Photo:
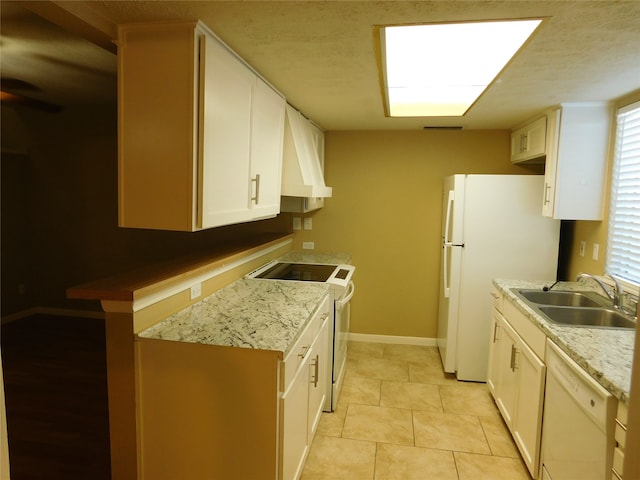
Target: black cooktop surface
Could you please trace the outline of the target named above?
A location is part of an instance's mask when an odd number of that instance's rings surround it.
[[[295,263],[277,263],[267,270],[256,276],[256,278],[286,280],[309,281],[316,282],[326,282],[327,280],[336,269],[335,265],[298,264]]]

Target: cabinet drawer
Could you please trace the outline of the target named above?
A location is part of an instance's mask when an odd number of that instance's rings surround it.
[[[624,452],[621,448],[616,447],[614,451],[613,458],[613,469],[621,478],[623,474],[624,456]],[[612,477],[615,479],[615,475]]]
[[[283,361],[283,379],[282,390],[283,392],[293,379],[297,370],[302,364],[310,351],[312,344],[320,329],[324,321],[329,315],[330,300],[328,294],[318,308],[311,319],[304,328],[302,333]]]
[[[617,443],[618,443],[620,447],[624,448],[626,443],[626,426],[624,426],[624,424],[619,423],[618,419],[616,419],[615,432],[615,439]]]
[[[625,403],[621,402],[618,402],[618,405],[616,417],[622,424],[626,426],[627,425],[628,417],[628,407]]]
[[[615,425],[615,439],[618,444],[620,448],[624,449],[626,442],[628,407],[623,402],[618,402],[618,406],[617,411]]]
[[[512,302],[508,301],[503,304],[503,315],[509,322],[517,333],[539,358],[545,358],[546,335],[528,317],[515,307]]]

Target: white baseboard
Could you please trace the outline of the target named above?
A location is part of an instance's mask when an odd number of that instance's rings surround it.
[[[437,338],[398,336],[396,336],[369,334],[349,333],[349,341],[374,343],[395,344],[425,346],[437,346]]]
[[[50,307],[33,307],[2,317],[0,321],[2,325],[8,323],[37,314],[43,314],[56,316],[79,317],[86,318],[105,319],[105,312],[84,310],[69,309]]]

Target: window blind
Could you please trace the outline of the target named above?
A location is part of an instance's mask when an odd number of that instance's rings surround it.
[[[606,267],[607,272],[637,286],[640,285],[640,101],[619,109],[617,116],[616,139],[612,177]]]

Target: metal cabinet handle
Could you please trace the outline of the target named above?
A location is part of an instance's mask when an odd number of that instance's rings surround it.
[[[618,418],[615,418],[615,423],[623,429],[623,431],[627,432],[627,426],[621,422]]]
[[[544,203],[543,201],[544,205],[550,204],[549,193],[552,187],[547,183],[545,181]]]
[[[314,388],[318,386],[319,376],[319,355],[318,353],[313,361],[312,359],[312,364],[314,368],[314,374],[313,372],[310,384],[311,383],[313,384]]]
[[[497,331],[499,327],[498,323],[496,322],[494,325],[493,339],[493,343],[495,343],[497,340]]]
[[[612,473],[617,480],[623,480],[623,478],[612,466],[611,472],[612,470]]]
[[[515,371],[516,367],[517,369],[516,360],[516,355],[518,352],[514,345],[512,345],[511,348],[511,352],[510,367],[512,371]]]
[[[251,181],[255,183],[255,196],[251,197],[251,200],[255,202],[255,204],[258,204],[259,202],[260,179],[260,174],[256,174],[255,178],[252,178]]]
[[[310,348],[310,346],[303,346],[302,349],[301,353],[298,353],[298,357],[302,359],[305,357]]]

